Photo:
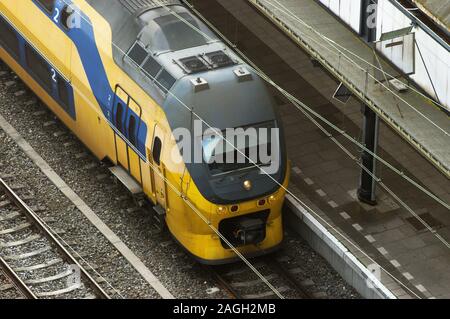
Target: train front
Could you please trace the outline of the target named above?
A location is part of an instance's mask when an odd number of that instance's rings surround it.
[[[237,260],[237,256],[228,244],[236,248],[247,257],[259,256],[277,250],[283,238],[282,216],[281,212],[289,177],[289,172],[283,133],[273,97],[263,80],[246,65],[236,64],[201,73],[186,76],[172,88],[173,95],[167,98],[164,109],[171,122],[172,129],[186,168],[181,187],[189,203],[185,205],[185,213],[180,216],[167,214],[167,225],[175,237],[198,261],[209,264],[221,264]],[[186,127],[191,137],[181,136],[186,133]],[[221,52],[215,52],[215,54],[232,54]],[[212,228],[219,230],[219,236]]]

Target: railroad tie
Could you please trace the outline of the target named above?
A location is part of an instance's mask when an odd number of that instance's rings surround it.
[[[11,213],[10,213],[6,215],[0,215],[0,222],[5,221],[11,220],[16,218],[20,216],[20,213],[16,211]]]
[[[12,260],[21,260],[39,255],[40,255],[52,249],[50,246],[45,246],[45,247],[35,250],[31,252],[21,254],[17,255],[12,255],[6,256],[3,258],[7,261]]]
[[[31,225],[31,224],[27,222],[22,224],[21,224],[15,227],[4,230],[0,230],[0,235],[2,235],[11,234],[22,230],[30,227]]]
[[[39,234],[34,234],[30,236],[21,240],[12,242],[1,242],[0,240],[0,248],[8,248],[20,246],[36,240],[42,238]]]

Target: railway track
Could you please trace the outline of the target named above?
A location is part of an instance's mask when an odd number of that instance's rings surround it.
[[[20,185],[10,186],[0,177],[0,268],[4,277],[0,285],[0,297],[5,296],[13,297],[15,293],[19,293],[19,297],[32,298],[65,298],[108,299],[111,298],[58,240],[45,224],[30,207],[24,201],[33,197],[28,194],[20,196],[15,192],[24,190]]]
[[[10,266],[0,256],[0,299],[37,299],[36,295],[30,290],[30,289]]]
[[[317,287],[314,287],[314,282],[306,278],[303,269],[294,264],[290,264],[290,258],[286,255],[276,254],[254,259],[253,264],[275,288],[283,297],[291,299],[305,299],[324,298],[327,296],[322,292],[317,292]],[[231,298],[236,299],[266,299],[277,298],[276,294],[264,283],[244,264],[237,263],[237,264],[221,266],[209,266],[208,269],[217,282],[220,287],[226,291]]]

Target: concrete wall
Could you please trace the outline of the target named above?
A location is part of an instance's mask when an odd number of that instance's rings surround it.
[[[349,25],[351,26],[354,31],[358,33],[360,32],[361,12],[361,1],[349,0],[320,0],[320,2],[328,8],[335,14],[338,16]]]
[[[361,296],[367,299],[397,299],[354,255],[336,238],[309,213],[294,199],[289,194],[286,198],[287,209],[285,213],[285,220],[287,224],[307,241],[314,250],[327,260],[334,269],[351,285],[359,292]]]
[[[417,46],[413,46],[411,54],[410,46],[404,47],[383,49],[382,51],[391,61],[402,69],[405,61],[413,55],[415,67],[415,72],[410,77],[426,91],[430,96],[435,97],[437,96],[439,101],[450,110],[450,51],[444,47],[428,33],[418,26],[413,29]],[[377,40],[384,33],[406,27],[411,26],[412,20],[388,0],[379,0],[378,16],[377,23]],[[422,52],[423,62],[420,54]]]

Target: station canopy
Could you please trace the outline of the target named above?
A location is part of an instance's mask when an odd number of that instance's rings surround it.
[[[450,3],[446,0],[413,0],[414,3],[425,13],[431,18],[439,24],[446,30],[450,33]]]

